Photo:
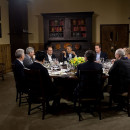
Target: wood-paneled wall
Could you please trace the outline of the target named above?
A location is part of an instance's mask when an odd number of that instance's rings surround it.
[[[11,64],[12,66],[11,59],[11,49],[10,44],[1,44],[0,47],[0,63],[4,63],[5,65],[5,73],[10,72],[12,71],[12,67]],[[39,50],[43,51],[44,47],[43,43],[29,43],[29,46],[33,47],[35,50],[35,52]]]
[[[44,44],[42,43],[29,43],[29,46],[34,48],[35,52],[39,50],[42,51],[44,50]]]
[[[1,45],[0,46],[0,63],[4,63],[5,65],[5,73],[8,72],[12,71],[11,62],[11,51],[10,44],[3,44]]]

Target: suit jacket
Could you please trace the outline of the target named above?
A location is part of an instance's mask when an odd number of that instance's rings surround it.
[[[115,61],[112,67],[110,68],[109,73],[109,85],[110,83],[113,87],[112,88],[113,92],[122,92],[127,91],[128,80],[129,82],[130,80],[130,60],[127,59],[123,57],[124,58],[122,58],[119,60]]]
[[[77,67],[77,74],[76,74],[79,78],[79,70],[101,70],[102,72],[102,65],[98,63],[94,62],[86,61],[88,62],[82,63],[84,64],[79,64]]]
[[[18,81],[20,83],[22,83],[24,79],[24,67],[19,60],[16,59],[13,64],[14,64],[13,70],[16,83],[17,85]]]
[[[104,58],[104,60],[105,62],[108,57],[106,53],[101,51],[100,56],[100,58]],[[96,55],[97,55],[97,54],[96,53]]]
[[[49,59],[47,53],[45,59],[45,60],[49,62]],[[52,55],[52,59],[56,58],[56,57],[53,53]]]
[[[86,61],[88,62],[82,63],[84,64],[79,64],[77,67],[77,74],[76,74],[79,78],[79,70],[97,70],[101,71],[101,73],[95,76],[97,76],[96,80],[97,79],[101,79],[102,73],[102,65],[98,63],[94,62]],[[86,88],[83,88],[85,84],[84,80],[85,82],[86,80],[86,75],[80,75],[80,78],[81,80],[77,87],[75,88],[74,92],[74,96],[78,97],[77,96],[81,93],[85,91],[83,90]],[[97,80],[96,85],[97,83],[97,89],[98,87],[99,86],[101,85],[101,80]]]
[[[30,57],[26,54],[24,59],[23,62],[24,66],[28,68],[33,62],[32,58]]]
[[[65,58],[63,54],[63,61],[69,61],[69,55],[70,54],[66,53],[66,57]],[[72,54],[72,58],[76,57],[74,56],[76,55]]]
[[[43,86],[45,89],[47,93],[45,94],[48,96],[52,96],[53,91],[54,92],[53,88],[54,89],[52,82],[47,69],[41,64],[36,62],[35,62],[29,66],[29,69],[36,70],[40,70],[42,77],[42,78],[44,81],[44,86]]]

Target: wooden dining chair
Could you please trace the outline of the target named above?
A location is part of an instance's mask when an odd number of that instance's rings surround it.
[[[45,108],[46,100],[44,86],[44,82],[41,75],[40,70],[34,70],[24,69],[24,71],[26,78],[27,84],[29,88],[28,99],[28,115],[30,115],[31,111],[37,108],[41,108],[39,107],[42,106],[42,119],[44,119],[45,115]],[[37,106],[32,108],[32,104],[41,104]]]
[[[112,107],[113,95],[115,99],[116,97],[116,101],[118,104],[117,108],[120,110],[124,110],[127,111],[128,115],[129,118],[130,116],[130,80],[126,80],[126,82],[125,82],[123,87],[127,88],[124,90],[126,91],[120,92],[115,92],[114,90],[114,94],[111,89],[110,96],[110,105],[111,103],[110,107]],[[112,87],[114,87],[113,85]]]
[[[90,70],[83,70],[81,71],[80,69],[79,74],[80,74],[79,79],[79,83],[76,91],[78,92],[75,92],[77,96],[75,97],[78,99],[74,100],[74,106],[76,109],[77,113],[79,117],[79,121],[81,121],[83,119],[81,115],[81,112],[83,107],[88,108],[90,108],[90,104],[91,106],[92,104],[97,111],[99,115],[99,119],[101,120],[101,100],[103,96],[102,81],[102,73],[101,71],[93,70],[94,71]],[[78,107],[77,109],[76,102],[78,102]],[[90,111],[91,113],[91,110]]]
[[[22,103],[27,103],[27,102],[28,94],[27,96],[28,92],[28,87],[25,80],[23,82],[22,80],[22,84],[17,78],[18,74],[17,71],[18,71],[15,65],[16,64],[12,64],[12,68],[14,76],[16,88],[16,102],[19,101],[19,107],[20,107]]]

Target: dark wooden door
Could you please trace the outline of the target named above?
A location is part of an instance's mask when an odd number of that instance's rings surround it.
[[[123,48],[128,46],[129,42],[129,25],[127,24],[111,24],[109,25],[101,25],[100,28],[100,37],[102,49],[102,51],[107,53],[108,54],[108,58],[114,58],[115,50],[119,48]]]

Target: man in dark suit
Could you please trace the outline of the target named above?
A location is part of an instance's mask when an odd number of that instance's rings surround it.
[[[47,49],[47,53],[45,59],[46,61],[51,62],[53,62],[51,61],[57,57],[53,54],[53,50],[52,46],[48,46]]]
[[[46,54],[42,51],[37,51],[35,56],[35,60],[34,63],[29,66],[29,69],[36,70],[40,70],[42,78],[44,81],[44,86],[46,93],[47,101],[48,99],[47,106],[49,106],[49,101],[50,99],[54,99],[55,98],[55,102],[59,102],[59,99],[57,97],[54,97],[56,92],[56,89],[52,82],[52,81],[49,75],[48,70],[43,66],[43,62],[44,64]]]
[[[28,68],[33,62],[34,58],[34,48],[30,47],[29,46],[26,50],[26,54],[24,59],[23,62],[24,66]]]
[[[95,47],[96,57],[96,61],[98,62],[99,61],[103,62],[101,60],[107,61],[105,60],[108,58],[106,53],[101,51],[101,45],[100,44],[96,44]]]
[[[78,65],[77,68],[77,77],[79,77],[79,71],[82,70],[97,70],[101,71],[101,75],[102,73],[102,65],[93,61],[95,61],[95,56],[96,58],[95,52],[91,50],[89,50],[85,52],[85,61],[87,62]],[[75,95],[78,96],[79,92],[82,88],[81,89],[82,85],[78,86],[80,85],[78,85],[74,92]],[[86,78],[83,74],[82,77],[83,80]],[[99,76],[101,76],[100,74]]]
[[[62,51],[63,54],[63,61],[68,61],[76,56],[77,56],[76,53],[74,51],[72,51],[72,47],[71,46],[67,46],[66,51]],[[67,51],[67,52],[66,52]]]
[[[24,50],[22,49],[17,49],[15,53],[16,60],[15,60],[13,64],[14,64],[13,70],[15,79],[17,81],[20,83],[22,83],[24,79],[24,67],[23,63],[24,57],[25,53],[24,55]]]
[[[23,64],[24,56],[25,56],[24,51],[23,49],[17,49],[15,53],[16,60],[14,62],[12,66],[13,67],[13,71],[16,85],[17,92],[29,93],[28,92],[28,87],[26,83],[26,79],[24,73],[24,68],[25,68]]]
[[[101,70],[102,72],[102,65],[93,61],[95,61],[95,52],[91,50],[89,50],[85,52],[85,60],[86,62],[82,64],[79,64],[77,67],[77,75],[79,78],[79,70]]]
[[[116,60],[111,68],[110,67],[109,74],[109,85],[112,85],[112,91],[113,95],[115,93],[121,93],[127,91],[127,85],[129,80],[130,82],[130,60],[129,60],[124,57],[125,55],[125,53],[123,49],[119,49],[117,50],[116,50],[115,54]]]

